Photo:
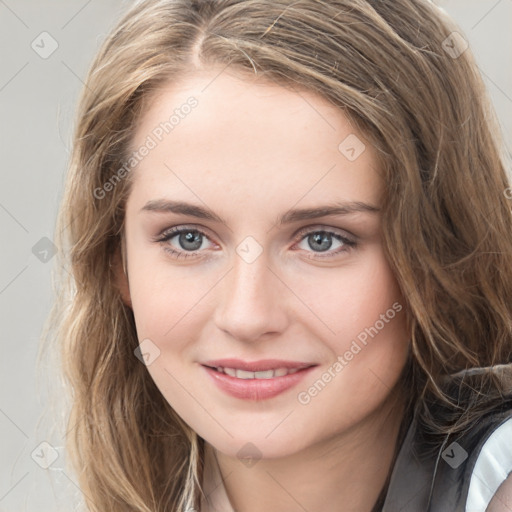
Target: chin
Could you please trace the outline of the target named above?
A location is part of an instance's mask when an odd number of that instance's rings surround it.
[[[265,429],[250,431],[236,432],[229,430],[233,437],[226,434],[220,438],[208,436],[204,438],[214,449],[228,457],[239,459],[243,463],[246,461],[265,459],[278,459],[294,455],[307,447],[307,442],[302,435],[299,439],[293,439],[285,430],[281,434],[274,432],[267,437],[267,433],[273,429],[269,428],[268,431]],[[250,462],[245,465],[250,466]]]

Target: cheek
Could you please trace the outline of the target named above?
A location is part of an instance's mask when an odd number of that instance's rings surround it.
[[[325,281],[324,286],[328,293],[318,294],[318,310],[324,314],[322,319],[330,328],[332,334],[325,335],[325,329],[315,328],[318,336],[323,332],[322,339],[330,347],[331,359],[302,390],[305,394],[301,403],[317,402],[313,407],[319,412],[331,403],[337,403],[336,411],[359,415],[375,407],[385,398],[397,381],[406,362],[409,346],[409,340],[404,301],[397,282],[383,254],[377,249],[357,270],[347,271],[337,283]]]
[[[362,379],[360,385],[365,388],[365,378],[375,382],[381,379],[385,386],[391,387],[401,371],[407,357],[409,336],[407,330],[404,301],[397,282],[382,253],[373,263],[369,272],[362,276],[350,302],[349,313],[354,320],[351,324],[347,318],[347,324],[351,326],[346,331],[347,336],[343,336],[337,352],[346,361],[348,373]]]
[[[396,339],[399,344],[405,333],[404,302],[398,284],[380,247],[376,245],[367,250],[362,258],[334,272],[317,273],[313,275],[307,274],[298,277],[288,276],[288,282],[293,283],[294,290],[309,310],[303,307],[294,311],[295,318],[307,324],[307,328],[312,331],[331,348],[331,352],[341,354],[349,349],[351,341],[358,338],[364,342],[365,336],[370,339],[369,329],[375,336],[374,326],[379,332],[381,340],[385,338]]]
[[[349,302],[348,312],[354,320],[350,330],[350,337],[359,339],[363,344],[365,340],[380,337],[381,345],[396,343],[400,345],[405,335],[405,319],[403,298],[396,280],[383,256],[376,259],[370,270],[358,278],[358,282],[353,284],[353,293]]]
[[[147,337],[156,339],[159,345],[165,345],[166,340],[173,339],[173,347],[183,336],[176,336],[177,332],[186,329],[192,333],[193,327],[190,323],[197,323],[198,319],[204,314],[205,299],[208,291],[213,285],[207,275],[202,276],[198,270],[191,266],[178,269],[169,264],[161,254],[152,257],[142,254],[134,254],[130,259],[130,292],[135,320],[139,339]]]
[[[159,272],[158,268],[154,267],[149,271],[139,275],[130,284],[130,288],[133,292],[132,305],[139,342],[146,343],[145,347],[152,356],[151,362],[147,365],[147,369],[156,386],[178,414],[189,424],[195,419],[204,416],[204,411],[191,398],[191,392],[195,397],[195,382],[189,364],[193,358],[194,349],[200,336],[201,329],[211,316],[208,312],[206,303],[201,299],[207,291],[205,286],[198,285],[196,280],[184,282],[178,278],[171,279],[169,275],[165,276],[166,272]]]

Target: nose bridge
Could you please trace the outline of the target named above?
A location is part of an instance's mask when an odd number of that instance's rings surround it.
[[[268,259],[265,253],[260,253],[255,259],[247,258],[237,252],[233,258],[232,270],[224,277],[221,296],[216,306],[215,320],[218,327],[241,340],[253,340],[268,332],[277,332],[284,328],[284,303],[282,299],[282,292],[279,288],[279,281],[270,268]],[[279,296],[281,292],[281,301]]]

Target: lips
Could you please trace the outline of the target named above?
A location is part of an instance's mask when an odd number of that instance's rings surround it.
[[[317,365],[313,364],[294,361],[272,360],[263,360],[251,362],[246,362],[235,359],[223,359],[201,363],[206,372],[217,386],[226,393],[236,398],[252,400],[262,400],[271,398],[293,387],[305,377]]]

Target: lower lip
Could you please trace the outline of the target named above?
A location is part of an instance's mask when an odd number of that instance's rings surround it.
[[[309,367],[288,375],[266,379],[240,379],[217,371],[207,366],[202,366],[211,377],[217,386],[226,393],[237,398],[251,400],[262,400],[271,398],[280,394],[298,384],[315,367]]]

